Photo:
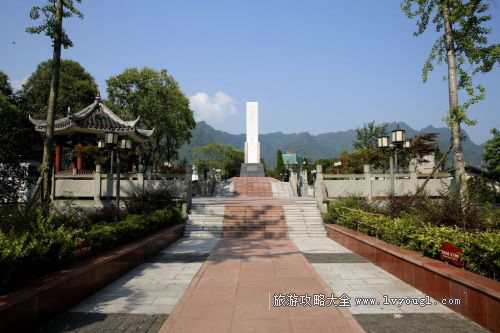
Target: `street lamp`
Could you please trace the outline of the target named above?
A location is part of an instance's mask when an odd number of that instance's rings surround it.
[[[127,136],[126,138],[122,138],[120,141],[120,149],[132,149],[132,141]]]
[[[388,136],[381,136],[379,137],[378,138],[378,147],[381,149],[387,149],[389,146],[389,142],[388,144],[389,138]]]
[[[117,168],[117,177],[116,198],[116,205],[119,210],[120,204],[120,180],[121,176],[120,169],[120,159],[119,150],[128,150],[132,149],[132,142],[130,138],[126,137],[125,137],[120,140],[120,144],[117,147],[116,153],[117,165],[116,170]]]
[[[105,135],[105,144],[109,147],[113,147],[117,145],[118,139],[118,134],[115,132],[106,132]]]
[[[395,128],[391,133],[392,142],[389,143],[389,136],[382,136],[378,137],[377,142],[378,148],[384,151],[388,150],[390,153],[389,162],[390,160],[390,176],[391,174],[390,188],[391,196],[394,196],[395,192],[394,185],[394,164],[397,171],[397,154],[399,150],[408,150],[411,145],[410,141],[406,140],[405,130],[402,129],[401,130],[398,123],[396,130]],[[393,162],[393,154],[394,156],[394,163]]]
[[[120,161],[119,150],[128,150],[132,149],[132,142],[130,138],[126,137],[119,139],[118,133],[114,132],[105,132],[104,140],[100,139],[97,142],[98,148],[107,148],[111,151],[110,168],[110,176],[111,182],[113,179],[113,171],[114,153],[116,149],[116,173],[117,177],[116,186],[116,205],[119,210],[120,204]]]
[[[406,138],[405,135],[405,130],[401,129],[400,130],[399,124],[398,124],[396,129],[392,131],[392,143],[396,145],[400,145],[403,144]]]

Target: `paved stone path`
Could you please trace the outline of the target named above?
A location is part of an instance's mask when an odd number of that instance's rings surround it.
[[[364,332],[359,325],[347,311],[339,307],[312,307],[299,305],[295,307],[274,307],[273,298],[275,293],[284,295],[294,293],[301,295],[325,294],[330,295],[328,288],[290,240],[282,239],[223,239],[204,265],[169,319],[159,332],[321,332]]]
[[[139,333],[176,332],[361,332],[385,333],[392,332],[486,332],[480,326],[437,303],[423,307],[416,305],[383,305],[383,296],[423,298],[424,294],[333,241],[317,228],[321,222],[311,206],[311,199],[292,197],[288,185],[269,178],[233,178],[218,191],[219,198],[196,198],[185,236],[153,258],[123,276],[84,301],[43,328],[41,332],[135,332]],[[307,295],[322,294],[328,296],[333,292],[337,297],[345,293],[350,299],[350,307],[322,307],[316,306],[274,307],[274,295]],[[355,306],[356,297],[374,297],[380,304]],[[265,235],[266,229],[279,232],[273,238],[254,238]],[[235,238],[219,238],[224,234]]]
[[[367,332],[381,333],[420,332],[437,332],[441,333],[464,332],[488,332],[484,328],[446,307],[430,297],[431,305],[426,305],[422,307],[418,305],[384,305],[384,295],[393,298],[425,298],[425,294],[337,243],[327,237],[318,238],[294,238],[294,242],[317,272],[330,287],[336,295],[347,294],[351,299],[351,306],[347,308]],[[355,298],[376,298],[378,304],[360,305],[355,305]]]
[[[182,238],[162,251],[155,257],[140,265],[82,302],[66,313],[58,317],[41,330],[41,332],[111,332],[157,333],[159,329],[181,297],[211,251],[218,242],[219,238]]]

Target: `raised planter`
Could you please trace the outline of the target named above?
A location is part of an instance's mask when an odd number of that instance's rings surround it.
[[[182,236],[185,224],[177,224],[151,235],[96,256],[77,263],[66,269],[57,272],[42,280],[36,282],[17,292],[5,295],[0,295],[0,332],[31,332],[56,315],[69,309],[84,299],[130,270],[141,263],[148,257],[158,252]]]
[[[458,298],[462,301],[460,305],[449,305],[448,307],[492,331],[496,333],[500,331],[500,283],[496,281],[461,269],[450,265],[446,263],[425,257],[416,252],[397,247],[362,233],[348,229],[342,226],[325,224],[325,228],[329,237],[350,250],[364,257],[373,263],[437,300],[448,298]]]

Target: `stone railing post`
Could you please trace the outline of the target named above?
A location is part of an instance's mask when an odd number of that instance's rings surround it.
[[[144,172],[144,165],[139,163],[137,175],[138,189],[141,195],[144,195],[145,191],[145,187]]]
[[[101,200],[101,176],[102,168],[100,164],[96,164],[95,168],[94,181],[94,196],[95,206],[97,207],[102,205]]]
[[[193,166],[190,165],[186,166],[186,171],[184,183],[184,194],[185,204],[186,206],[184,210],[183,208],[183,212],[185,209],[186,216],[188,212],[189,213],[191,207],[192,201],[192,167]]]
[[[416,168],[417,164],[415,160],[411,160],[409,163],[410,181],[413,185],[414,191],[418,191],[417,190],[419,186],[418,182],[418,178]]]
[[[294,195],[298,196],[299,195],[298,190],[298,179],[297,174],[292,168],[290,171],[290,176],[289,181],[293,190],[294,194]]]
[[[363,166],[364,174],[364,178],[366,187],[367,199],[369,201],[373,200],[372,199],[372,185],[371,176],[370,165],[366,164]]]
[[[322,166],[320,165],[316,165],[316,177],[314,187],[314,191],[318,207],[322,213],[326,213],[327,209],[327,207],[324,201],[326,200],[327,196],[326,188],[324,182]]]
[[[301,190],[302,196],[307,196],[309,195],[308,190],[308,181],[307,170],[305,169],[304,168],[301,172],[302,184],[302,188]]]

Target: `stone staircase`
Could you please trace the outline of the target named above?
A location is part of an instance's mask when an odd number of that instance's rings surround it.
[[[296,196],[293,191],[291,184],[288,182],[284,182],[279,181],[271,183],[272,187],[273,197],[285,198],[289,198],[296,197]]]
[[[217,182],[216,187],[215,185],[214,196],[217,197],[230,197],[234,196],[234,185],[232,182],[224,181],[222,182]]]
[[[285,220],[285,214],[281,205],[228,205],[226,207],[223,228],[223,237],[237,237],[260,238],[287,238],[287,228]]]
[[[322,222],[321,216],[314,200],[296,200],[297,204],[289,205],[291,204],[286,204],[283,206],[287,224],[289,237],[292,238],[317,237],[326,237],[326,232]]]
[[[186,237],[201,237],[205,238],[210,237],[222,237],[223,231],[223,225],[225,210],[225,204],[215,204],[208,202],[205,203],[201,202],[193,202],[190,213],[187,220],[184,235]]]

